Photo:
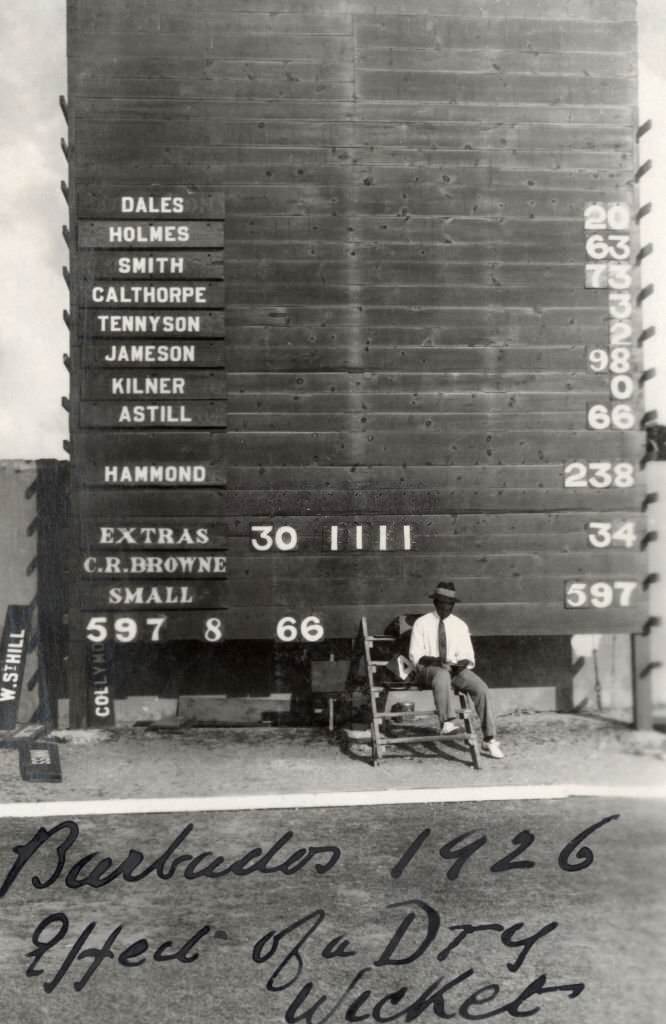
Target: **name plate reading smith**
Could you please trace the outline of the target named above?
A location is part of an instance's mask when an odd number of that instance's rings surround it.
[[[222,281],[224,277],[224,251],[220,249],[170,251],[150,250],[138,252],[134,250],[104,250],[86,249],[80,253],[80,279],[89,285],[94,282],[102,282],[106,279],[115,279],[122,282],[128,279],[156,279],[161,281],[171,279],[190,282],[202,280],[209,281]]]

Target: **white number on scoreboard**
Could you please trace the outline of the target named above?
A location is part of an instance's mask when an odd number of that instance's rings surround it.
[[[296,549],[298,545],[298,535],[296,529],[288,525],[276,527],[272,524],[266,525],[250,525],[250,542],[253,549],[262,552],[267,552],[275,548],[280,551],[290,551]]]
[[[588,541],[591,546],[597,548],[615,547],[634,548],[638,540],[635,521],[631,520],[613,522],[609,521],[594,521],[587,524],[587,531]]]
[[[317,642],[323,639],[325,634],[324,628],[319,617],[315,615],[308,615],[299,622],[294,616],[285,616],[278,621],[276,628],[276,638],[283,642],[293,642],[300,639],[309,642]]]
[[[589,487],[601,489],[614,487],[621,488],[628,488],[635,485],[635,469],[633,464],[628,462],[590,462],[576,461],[567,464],[564,468],[564,486],[568,488],[584,488]]]
[[[597,609],[606,609],[613,606],[620,607],[630,607],[633,603],[638,586],[638,582],[634,580],[592,581],[585,581],[575,580],[566,582],[564,604],[567,609],[577,609],[589,607]]]
[[[629,430],[634,428],[636,420],[634,410],[627,404],[615,404],[608,406],[601,404],[596,404],[588,407],[587,422],[589,428],[595,430],[615,429],[620,430]]]

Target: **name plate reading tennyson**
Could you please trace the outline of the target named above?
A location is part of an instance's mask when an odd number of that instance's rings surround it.
[[[143,313],[120,313],[108,311],[97,312],[83,306],[82,313],[84,335],[126,335],[171,336],[175,335],[217,338],[223,337],[225,332],[225,317],[224,310],[220,309],[196,313],[163,313],[157,312]]]

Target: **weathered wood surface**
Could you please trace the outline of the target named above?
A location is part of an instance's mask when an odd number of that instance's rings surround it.
[[[85,421],[97,425],[78,441],[82,472],[94,489],[85,494],[86,544],[93,544],[88,520],[216,522],[211,535],[228,543],[228,579],[202,599],[227,605],[227,636],[271,637],[282,614],[321,614],[328,636],[351,636],[362,613],[379,629],[400,609],[426,610],[429,588],[444,573],[456,577],[471,628],[483,634],[605,632],[639,629],[646,614],[642,591],[635,608],[564,610],[565,579],[638,578],[646,574],[640,548],[594,550],[586,537],[590,521],[633,521],[644,532],[641,433],[586,430],[586,407],[608,401],[609,376],[589,370],[588,350],[608,347],[608,295],[584,288],[583,206],[591,201],[634,201],[637,54],[635,0],[254,0],[249,11],[228,0],[137,0],[70,0],[70,123],[75,215],[79,219],[80,281],[208,281],[217,306],[190,332],[102,330],[97,310],[81,309],[78,320]],[[108,393],[112,378],[150,375],[184,378],[184,400],[206,409],[221,395],[213,381],[225,376],[227,434],[125,430],[122,458],[180,460],[206,464],[206,484],[188,488],[99,486],[117,396]],[[154,185],[185,199],[184,214],[169,219],[191,229],[180,266],[124,275],[117,261],[122,255],[175,255],[167,245],[105,244],[107,223],[142,224],[168,219],[119,212],[121,195],[142,196]],[[564,466],[579,461],[634,464],[633,487],[564,488]],[[251,550],[251,524],[295,526],[298,550],[266,555]],[[369,547],[350,551],[351,527],[365,524]],[[404,524],[411,528],[412,551],[393,550]],[[337,524],[343,551],[326,551],[326,536]],[[87,583],[87,607],[96,607],[104,586]],[[130,362],[117,360],[121,344],[138,346]],[[378,526],[386,525],[389,551],[378,551]]]

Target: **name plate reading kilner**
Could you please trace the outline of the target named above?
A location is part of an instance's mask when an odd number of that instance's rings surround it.
[[[180,373],[164,372],[159,373],[141,370],[130,372],[99,371],[85,374],[82,383],[82,397],[83,401],[128,398],[149,398],[163,400],[175,398],[186,400],[196,400],[212,398],[221,399],[225,397],[226,386],[224,376],[214,370],[192,371]]]

